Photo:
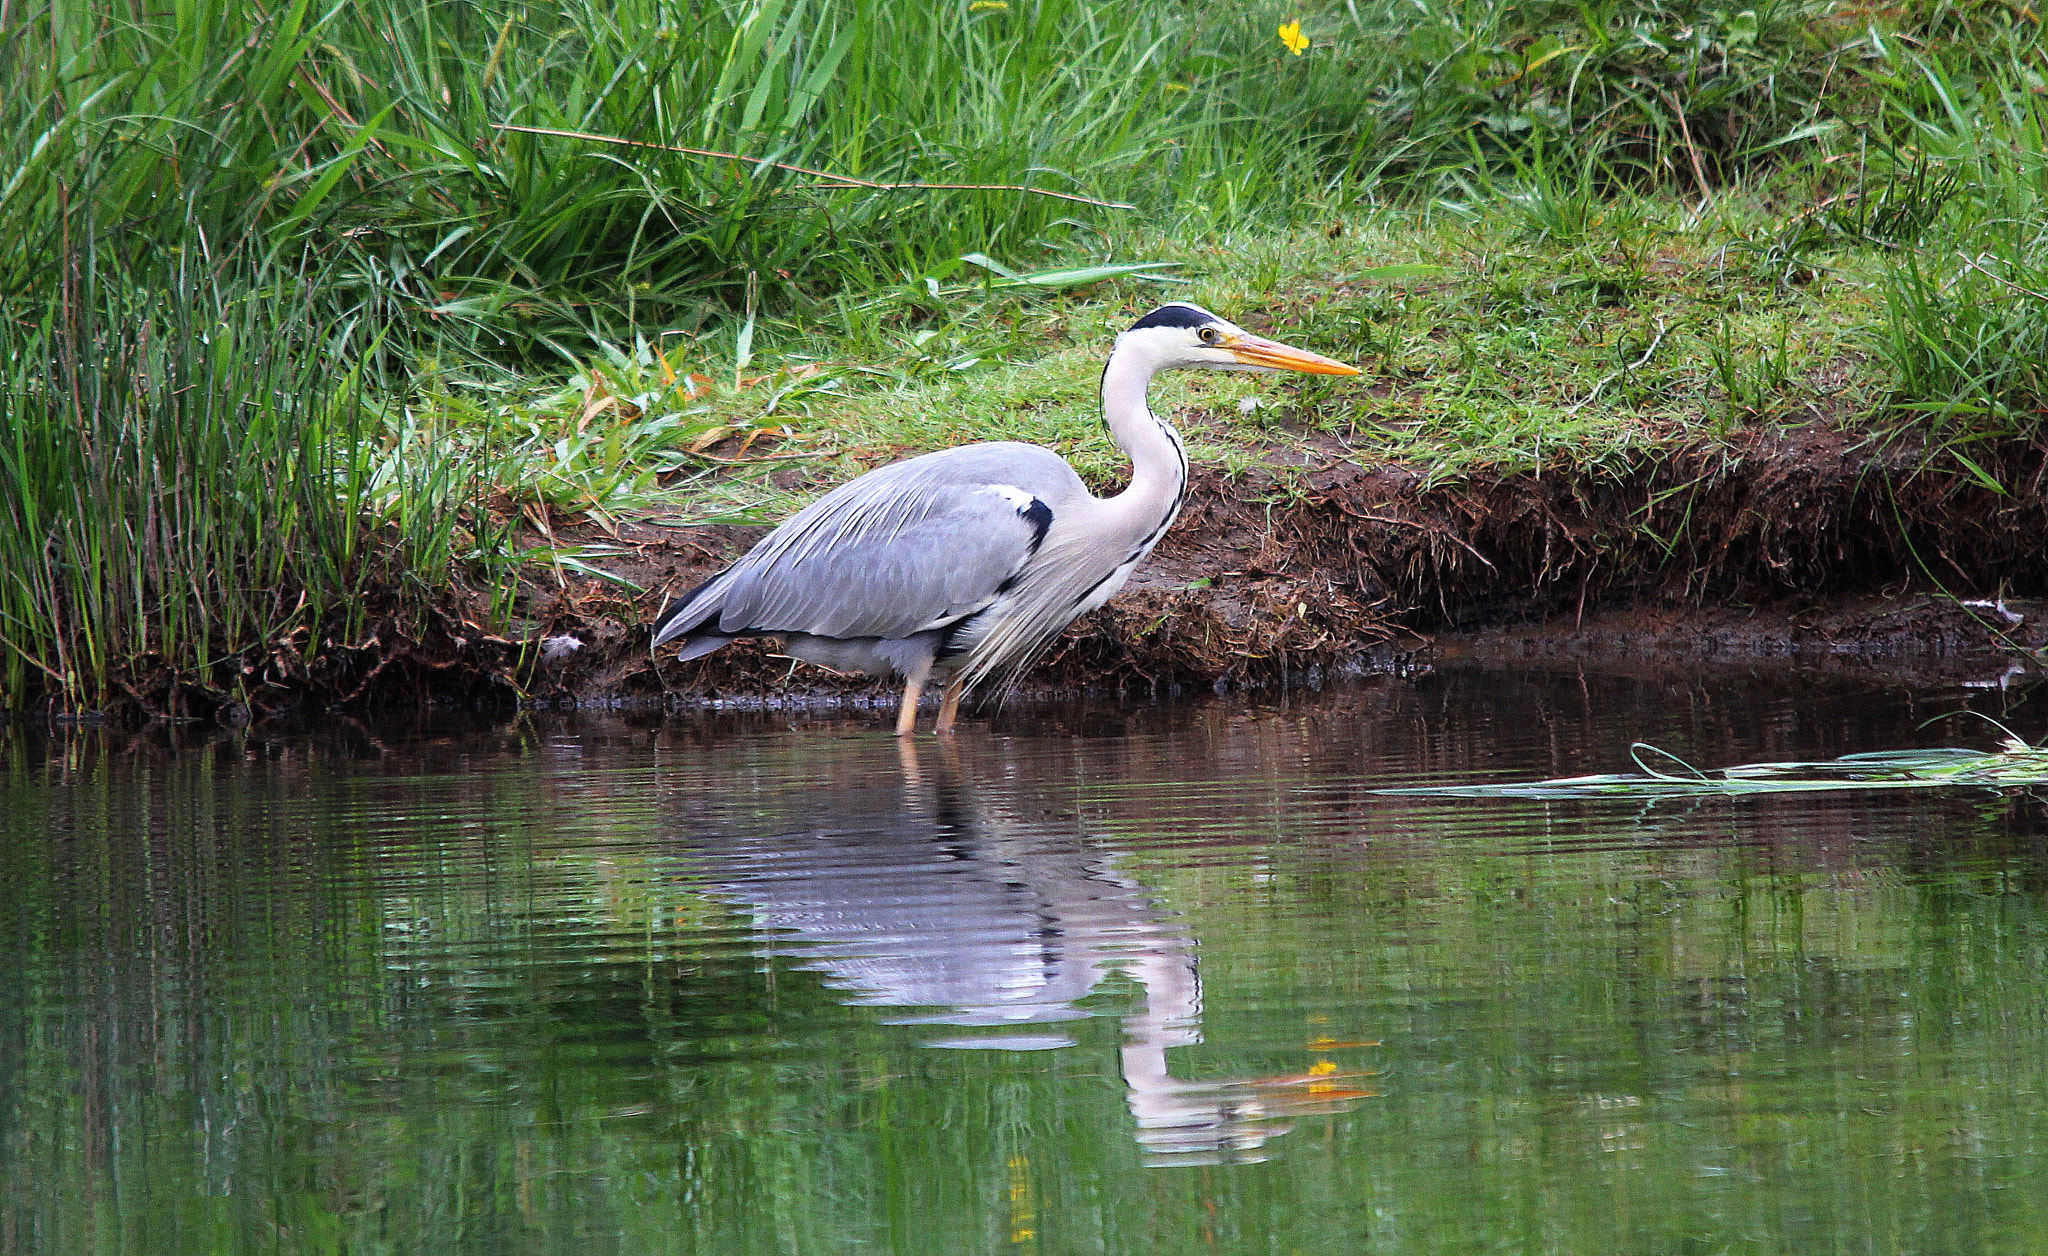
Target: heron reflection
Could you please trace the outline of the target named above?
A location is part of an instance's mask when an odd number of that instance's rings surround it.
[[[1356,1095],[1325,1075],[1188,1081],[1172,1074],[1169,1050],[1201,1042],[1202,990],[1193,938],[1142,884],[1116,871],[1113,855],[1086,836],[1075,821],[1014,793],[982,788],[954,747],[940,746],[941,757],[921,766],[915,745],[900,747],[900,770],[877,783],[797,792],[769,801],[743,831],[713,831],[695,844],[714,893],[745,908],[779,953],[817,973],[850,1004],[906,1009],[884,1022],[972,1030],[925,1039],[927,1048],[1049,1050],[1076,1045],[1059,1026],[1098,1014],[1077,1005],[1109,976],[1122,972],[1143,993],[1138,1008],[1123,1014],[1120,1068],[1137,1139],[1151,1165],[1252,1162],[1301,1115],[1342,1111]]]

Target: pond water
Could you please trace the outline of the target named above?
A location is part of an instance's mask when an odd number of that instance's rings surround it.
[[[1940,790],[1673,800],[1540,801],[1382,796],[1376,788],[1627,771],[1629,742],[1647,740],[1703,766],[1943,744],[1994,745],[1988,724],[1944,715],[1975,705],[2039,739],[2048,713],[2006,694],[1876,687],[1784,674],[1645,678],[1468,670],[1275,699],[1012,708],[953,740],[900,747],[880,715],[555,716],[179,739],[167,733],[0,745],[0,1249],[10,1253],[1310,1253],[2025,1253],[2048,1243],[2048,812],[2042,791]]]

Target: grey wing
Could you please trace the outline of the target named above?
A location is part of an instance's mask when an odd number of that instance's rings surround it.
[[[1059,505],[1086,491],[1068,464],[1046,449],[1016,443],[991,443],[948,450],[884,467],[843,485],[787,520],[716,581],[717,620],[703,623],[719,632],[799,632],[834,638],[901,638],[945,625],[988,606],[1031,561]]]

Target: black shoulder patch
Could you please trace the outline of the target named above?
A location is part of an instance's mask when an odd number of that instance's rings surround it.
[[[1216,316],[1198,306],[1189,303],[1175,302],[1158,307],[1145,315],[1132,325],[1131,331],[1159,327],[1193,328],[1218,320]]]
[[[1019,512],[1022,518],[1032,525],[1033,529],[1031,548],[1035,552],[1043,541],[1053,519],[1053,513],[1048,504],[1035,496],[1029,506]]]

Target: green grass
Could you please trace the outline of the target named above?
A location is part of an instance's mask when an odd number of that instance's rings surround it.
[[[0,201],[14,246],[0,265],[0,295],[33,301],[47,250],[84,219],[143,270],[189,216],[205,247],[319,262],[322,313],[390,325],[402,347],[449,346],[513,361],[591,340],[626,342],[650,329],[734,337],[746,310],[809,311],[817,301],[947,275],[972,251],[1023,267],[1095,252],[1134,221],[1182,235],[1246,221],[1284,224],[1387,193],[1522,204],[1566,229],[1610,188],[1665,186],[1699,197],[1876,116],[1872,37],[1811,2],[1734,13],[1691,4],[1562,6],[1457,0],[1333,7],[1120,5],[1097,0],[1020,0],[1015,4],[846,3],[842,0],[545,6],[486,0],[232,6],[193,0],[132,16],[32,5],[8,27],[0,55],[20,86],[7,125],[20,165]],[[1019,192],[846,187],[792,166],[885,183],[1015,185],[1138,206],[1127,211]],[[1274,31],[1291,14],[1313,38],[1303,55],[1289,55]],[[616,143],[500,129],[508,125],[591,133]]]
[[[2042,46],[2029,11],[1922,1],[1882,12],[1808,0],[1756,6],[1437,0],[1298,6],[784,0],[542,5],[516,0],[379,0],[340,6],[179,0],[147,9],[28,4],[1,14],[0,341],[9,382],[0,551],[0,702],[94,707],[145,675],[230,693],[266,650],[310,650],[469,586],[501,588],[520,561],[580,562],[562,548],[515,549],[514,522],[548,533],[567,517],[765,517],[815,486],[900,452],[998,435],[1056,443],[1101,482],[1118,467],[1092,420],[1092,378],[1106,341],[1138,308],[1182,293],[1369,368],[1364,387],[1292,382],[1240,417],[1245,381],[1176,381],[1200,459],[1242,468],[1289,444],[1414,465],[1432,480],[1503,468],[1598,472],[1675,435],[1808,419],[1929,433],[1944,449],[2039,433],[2044,387]],[[812,472],[795,490],[770,487],[761,472],[795,462]],[[1292,19],[1310,42],[1297,56],[1276,35]]]
[[[898,306],[891,320],[870,307],[824,334],[823,322],[768,325],[756,340],[761,361],[811,371],[796,402],[755,409],[774,389],[713,389],[702,402],[719,431],[764,433],[754,448],[783,451],[829,481],[900,453],[981,439],[1028,439],[1060,448],[1099,486],[1113,483],[1123,464],[1098,422],[1094,386],[1109,339],[1148,304],[1182,294],[1221,311],[1270,323],[1277,335],[1362,365],[1358,382],[1188,374],[1161,378],[1154,402],[1180,413],[1197,463],[1239,469],[1267,462],[1272,451],[1346,449],[1355,460],[1414,465],[1432,479],[1550,467],[1582,474],[1620,465],[1681,435],[1726,433],[1782,421],[1876,421],[1885,396],[1858,339],[1882,310],[1866,281],[1833,274],[1789,287],[1744,243],[1779,221],[1756,197],[1730,197],[1712,222],[1687,224],[1681,207],[1636,204],[1603,217],[1600,237],[1563,248],[1528,236],[1516,221],[1454,212],[1344,214],[1292,231],[1244,227],[1191,240],[1140,236],[1128,247],[1178,262],[1175,285],[1129,281],[1080,297],[1027,301],[999,293],[928,315]],[[662,488],[663,517],[690,518],[690,484]],[[743,469],[728,468],[715,484],[744,483]],[[720,379],[723,367],[708,359],[694,369]]]

